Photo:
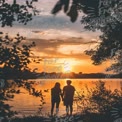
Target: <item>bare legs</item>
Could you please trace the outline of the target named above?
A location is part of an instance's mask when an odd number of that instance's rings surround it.
[[[53,116],[53,113],[55,104],[56,103],[52,102],[51,111],[51,116]]]
[[[70,115],[72,115],[73,108],[72,105],[66,105],[66,114],[69,115],[69,108],[70,110]]]
[[[56,116],[58,114],[59,110],[59,103],[61,102],[52,102],[51,112],[51,116],[53,116],[54,108],[56,103]]]

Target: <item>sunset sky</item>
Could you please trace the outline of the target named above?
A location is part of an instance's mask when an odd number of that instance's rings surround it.
[[[15,23],[13,27],[8,27],[0,28],[2,32],[8,33],[12,36],[16,35],[18,32],[22,35],[28,38],[26,39],[28,40],[35,41],[37,46],[33,49],[35,55],[42,57],[42,62],[39,64],[31,64],[30,66],[34,68],[38,68],[38,71],[44,71],[44,67],[48,68],[51,72],[51,69],[55,71],[57,71],[56,67],[61,66],[60,70],[64,71],[64,72],[68,71],[73,72],[84,72],[82,73],[100,72],[105,73],[105,68],[108,67],[108,66],[110,62],[97,66],[92,65],[92,61],[91,61],[89,56],[85,55],[84,51],[88,49],[90,49],[96,46],[100,32],[92,32],[84,30],[82,25],[80,23],[81,16],[79,16],[79,19],[74,23],[70,22],[70,19],[62,12],[61,12],[55,16],[51,14],[51,10],[55,4],[57,0],[40,0],[36,5],[37,9],[41,11],[39,16],[34,17],[34,19],[30,22],[26,25],[27,26],[21,24]]]

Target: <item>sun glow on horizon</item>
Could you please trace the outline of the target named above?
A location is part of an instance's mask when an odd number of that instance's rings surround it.
[[[72,70],[72,66],[71,65],[67,63],[67,65],[64,65],[63,70],[64,73],[70,73]]]
[[[81,64],[82,63],[73,58],[68,58],[70,59],[65,59],[65,60],[64,64],[62,68],[62,72],[67,73],[75,72],[75,67],[77,64]]]
[[[29,67],[33,69],[38,68],[38,72],[45,72],[52,73],[50,72],[63,73],[71,73],[70,75],[73,73],[71,72],[77,73],[81,72],[86,73],[94,73],[103,72],[103,73],[105,72],[105,68],[107,67],[106,65],[108,64],[104,63],[100,66],[96,66],[92,65],[92,61],[89,59],[84,60],[86,59],[67,58],[46,58],[45,57],[46,61],[45,63],[43,59],[39,64],[34,64],[36,63],[29,64]]]

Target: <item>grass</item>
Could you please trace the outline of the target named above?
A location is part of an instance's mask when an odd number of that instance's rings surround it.
[[[74,114],[73,116],[69,116],[55,117],[56,116],[52,117],[36,116],[31,116],[20,118],[14,118],[10,121],[9,122],[115,122],[113,121],[111,116],[107,115],[92,113],[88,113],[86,114]],[[9,121],[7,120],[5,120],[3,121],[1,122],[7,122]]]

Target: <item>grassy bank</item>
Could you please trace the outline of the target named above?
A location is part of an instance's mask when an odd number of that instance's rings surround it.
[[[114,122],[114,118],[113,120],[112,117],[108,115],[102,114],[89,113],[85,114],[76,114],[72,116],[65,116],[57,117],[53,116],[55,117],[51,117],[35,116],[31,116],[20,118],[14,118],[9,121],[10,122]],[[4,120],[1,122],[8,122],[8,120]]]

